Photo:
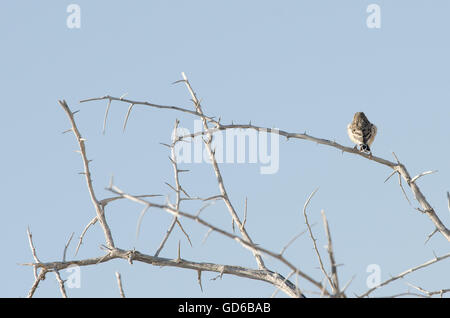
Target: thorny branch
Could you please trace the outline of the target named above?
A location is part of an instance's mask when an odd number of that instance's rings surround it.
[[[169,157],[173,167],[174,172],[175,186],[174,190],[176,194],[176,200],[174,208],[178,211],[180,207],[182,187],[181,188],[179,174],[180,170],[178,169],[177,160],[175,153],[175,145],[173,142],[170,146],[171,152],[171,157]],[[179,221],[177,216],[173,216],[173,220],[168,229],[162,241],[155,254],[155,256],[159,256],[160,253],[173,230],[176,223],[185,235],[190,245],[193,246],[189,236],[184,229]],[[180,121],[176,120],[173,132],[173,139],[175,140],[177,137],[177,130],[179,122]]]
[[[366,297],[370,294],[377,289],[403,277],[411,273],[443,260],[449,257],[450,257],[450,253],[449,253],[439,257],[437,255],[436,257],[422,264],[404,271],[398,275],[394,276],[389,279],[370,289],[366,292],[359,296],[360,297]]]
[[[113,100],[129,104],[123,127],[124,131],[131,111],[137,105],[182,112],[202,118],[203,131],[183,136],[174,135],[171,146],[171,161],[174,169],[175,187],[170,186],[176,193],[176,203],[163,205],[143,200],[158,195],[148,195],[138,196],[125,193],[111,183],[109,190],[119,195],[99,201],[95,195],[85,147],[85,139],[81,137],[74,118],[76,112],[72,112],[65,101],[58,101],[70,120],[71,126],[66,132],[72,131],[76,138],[83,163],[85,179],[90,197],[96,212],[95,216],[88,224],[82,233],[77,248],[77,252],[87,230],[99,220],[105,236],[107,254],[96,258],[66,261],[66,251],[70,241],[65,245],[63,261],[59,262],[42,262],[38,259],[29,229],[28,232],[29,240],[34,262],[25,264],[33,267],[35,281],[27,296],[33,296],[40,282],[48,272],[54,272],[58,281],[63,298],[67,296],[59,271],[71,265],[85,266],[99,264],[113,259],[122,258],[131,263],[135,260],[156,266],[167,266],[197,270],[199,284],[202,290],[201,277],[202,271],[217,272],[221,278],[223,273],[268,282],[292,297],[305,297],[297,285],[288,280],[293,275],[300,277],[317,287],[322,295],[342,297],[351,280],[340,290],[328,222],[322,210],[322,216],[328,242],[327,249],[330,259],[331,277],[326,272],[306,215],[306,207],[314,192],[308,199],[304,207],[305,220],[316,251],[323,274],[332,289],[331,294],[322,283],[312,278],[291,263],[283,256],[283,252],[299,235],[292,240],[283,248],[281,253],[275,253],[254,243],[245,229],[247,214],[247,202],[245,202],[244,220],[242,223],[232,204],[225,187],[224,182],[211,145],[215,132],[230,129],[251,129],[262,132],[267,132],[284,136],[287,140],[298,139],[309,141],[335,148],[344,152],[351,153],[386,166],[392,169],[392,173],[386,180],[396,173],[406,182],[421,208],[415,208],[427,215],[445,238],[450,242],[450,232],[444,225],[428,202],[416,183],[418,179],[436,171],[427,171],[411,178],[406,168],[395,155],[396,163],[344,146],[332,141],[311,136],[305,133],[293,133],[271,128],[259,127],[251,124],[237,124],[225,125],[203,113],[201,104],[184,73],[182,73],[183,79],[177,82],[185,83],[195,107],[195,111],[184,107],[162,105],[146,102],[136,101],[123,98],[126,94],[118,98],[108,95],[101,97],[82,100],[81,103],[98,100],[108,100],[102,131],[105,132],[107,117]],[[185,200],[194,200],[199,198],[190,197],[180,185],[178,173],[185,171],[177,168],[174,146],[177,142],[203,135],[219,187],[220,194],[203,201],[222,199],[225,203],[232,218],[232,223],[237,225],[242,237],[232,234],[209,223],[199,217],[201,210],[195,215],[180,211],[180,201]],[[190,242],[189,237],[179,222],[180,217],[192,220],[208,228],[208,233],[216,232],[238,242],[253,253],[256,259],[259,269],[251,269],[237,266],[187,261],[181,258],[180,248],[176,259],[162,258],[158,256],[174,227],[177,223]],[[151,256],[134,250],[128,251],[115,247],[111,232],[105,218],[105,205],[118,199],[128,199],[145,205],[145,209],[152,207],[163,210],[173,215],[173,220],[155,255]],[[403,272],[376,286],[359,297],[366,297],[375,290],[411,273],[447,258],[449,253]],[[266,268],[262,258],[262,254],[276,259],[287,266],[291,271],[287,278]],[[429,292],[419,287],[413,286],[427,296],[447,293],[450,289],[443,289],[437,292]],[[121,295],[124,298],[120,274],[116,273]],[[449,209],[450,211],[450,195],[447,191]],[[399,178],[402,191],[406,194]],[[185,194],[186,198],[181,197],[181,193]],[[175,130],[178,124],[177,120]]]
[[[207,139],[205,142],[206,148],[210,157],[213,167],[218,183],[221,195],[232,217],[233,222],[237,225],[244,239],[250,243],[249,245],[252,247],[253,243],[244,226],[234,208],[229,197],[226,189],[224,183],[223,178],[218,165],[215,155],[215,150],[214,152],[211,145],[212,143],[213,135],[210,133],[206,133]],[[182,74],[183,80],[192,97],[193,102],[197,112],[202,118],[204,132],[209,130],[208,119],[203,113],[202,107],[186,76],[184,72]],[[265,269],[264,261],[257,251],[253,249],[252,251],[256,259],[257,264],[260,269]]]

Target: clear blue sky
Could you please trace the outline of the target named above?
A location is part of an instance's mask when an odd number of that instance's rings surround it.
[[[158,142],[168,142],[175,118],[180,119],[182,126],[193,130],[194,119],[190,115],[137,107],[130,117],[126,133],[121,132],[127,104],[112,103],[105,136],[101,132],[106,101],[78,105],[81,99],[109,94],[164,104],[192,107],[184,85],[172,85],[185,71],[202,100],[206,114],[221,117],[223,122],[251,123],[326,138],[350,146],[345,127],[356,111],[363,111],[378,128],[378,135],[372,147],[374,154],[393,161],[393,150],[413,175],[436,168],[439,172],[419,180],[420,187],[445,224],[450,227],[450,214],[447,208],[446,191],[450,190],[449,150],[450,80],[449,1],[403,1],[79,1],[2,1],[0,5],[0,66],[2,155],[0,245],[2,252],[0,290],[1,297],[25,297],[34,280],[31,268],[18,265],[32,260],[25,229],[29,226],[41,261],[61,260],[67,237],[76,232],[67,257],[73,257],[75,239],[95,214],[81,172],[82,166],[74,136],[60,133],[70,127],[68,120],[56,100],[65,98],[73,110],[82,110],[75,117],[87,144],[95,188],[100,199],[111,195],[105,189],[113,173],[116,185],[130,193],[171,193],[165,182],[174,182],[167,150]],[[259,164],[221,164],[229,196],[242,216],[245,197],[249,197],[247,227],[255,242],[277,252],[296,234],[306,228],[301,212],[306,197],[317,187],[321,187],[309,206],[309,216],[323,256],[326,252],[320,210],[324,209],[329,219],[342,285],[355,276],[348,290],[349,296],[366,291],[367,265],[379,264],[382,280],[427,260],[450,251],[449,243],[437,233],[425,246],[424,241],[434,228],[430,220],[408,205],[395,178],[383,183],[391,170],[366,159],[305,141],[280,139],[280,170],[274,175],[260,175]],[[215,273],[203,273],[203,294],[197,283],[197,272],[115,261],[103,265],[82,268],[81,289],[67,289],[70,297],[118,297],[114,271],[121,271],[126,295],[137,297],[269,297],[274,290],[269,284],[227,276],[213,281]],[[153,210],[144,217],[139,238],[135,239],[136,222],[142,207],[126,201],[113,203],[106,212],[117,246],[153,254],[172,219],[164,211]],[[176,259],[179,239],[183,259],[256,267],[252,254],[233,242],[214,233],[201,245],[206,229],[187,220],[182,221],[194,244],[192,249],[177,229],[160,256]],[[407,291],[406,281],[430,290],[449,288],[448,259],[372,294],[378,296]],[[208,196],[219,193],[210,164],[183,164],[191,172],[182,176],[181,182],[191,195]],[[316,279],[322,278],[309,237],[304,234],[285,253],[291,261]],[[103,253],[98,246],[104,242],[98,225],[89,231],[77,258],[95,257]],[[223,204],[217,204],[204,212],[206,220],[231,231],[229,215]],[[67,6],[73,2],[81,6],[81,29],[66,28]],[[51,273],[35,293],[39,297],[60,297],[55,277]],[[368,29],[366,7],[373,2],[381,6],[381,29]],[[267,258],[268,267],[285,275],[287,268]],[[188,203],[181,208],[194,214],[196,206]],[[411,191],[406,192],[416,207]],[[300,281],[305,289],[313,289]]]

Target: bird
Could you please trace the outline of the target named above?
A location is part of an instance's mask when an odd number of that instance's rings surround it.
[[[356,112],[354,115],[353,120],[347,127],[348,136],[352,142],[356,144],[354,148],[357,149],[358,145],[361,152],[372,154],[370,146],[371,146],[374,140],[377,133],[377,127],[369,121],[364,112]]]

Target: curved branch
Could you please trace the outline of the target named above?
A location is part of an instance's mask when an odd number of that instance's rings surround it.
[[[105,255],[100,257],[62,262],[32,263],[27,263],[22,265],[37,267],[42,269],[39,280],[49,271],[60,271],[72,265],[83,266],[95,265],[100,263],[104,263],[114,259],[124,259],[128,261],[137,261],[157,266],[164,266],[182,268],[198,271],[204,271],[220,273],[221,275],[226,274],[267,282],[277,287],[291,297],[304,297],[303,295],[293,283],[286,279],[281,275],[277,273],[265,270],[256,270],[238,266],[211,263],[190,261],[179,258],[175,259],[162,258],[140,253],[134,250],[130,251],[114,248]],[[29,296],[31,297],[36,289],[37,283],[35,282]]]

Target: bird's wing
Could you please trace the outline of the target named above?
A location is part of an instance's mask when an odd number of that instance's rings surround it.
[[[370,146],[373,142],[377,133],[377,127],[373,124],[371,124],[370,130],[370,134],[367,139],[367,144]]]

